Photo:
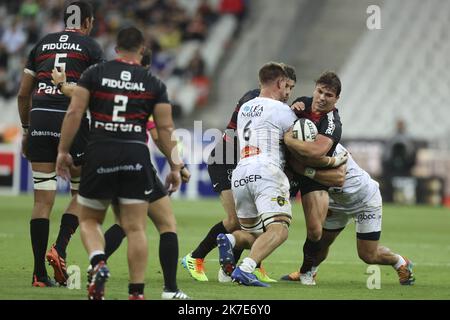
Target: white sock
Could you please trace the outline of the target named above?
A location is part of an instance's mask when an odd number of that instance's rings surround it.
[[[226,234],[226,236],[230,242],[233,249],[235,245],[236,244],[236,240],[234,236],[235,235],[230,234]]]
[[[242,271],[250,273],[253,273],[256,267],[257,263],[252,259],[247,257],[248,258],[244,258],[242,263],[239,267]]]
[[[311,271],[313,274],[318,272],[319,268],[319,266],[313,266],[311,269]]]
[[[105,254],[105,252],[101,250],[94,250],[94,251],[90,253],[89,257],[89,261],[91,261],[94,256],[99,255]]]
[[[398,259],[397,263],[393,265],[394,269],[398,270],[401,266],[406,265],[406,263],[405,259],[401,256],[397,254]]]

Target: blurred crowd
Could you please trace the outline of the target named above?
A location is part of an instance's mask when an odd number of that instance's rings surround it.
[[[115,54],[114,48],[115,36],[118,30],[125,25],[133,24],[142,30],[146,36],[148,47],[152,49],[152,68],[155,73],[164,80],[171,75],[176,75],[195,84],[203,85],[205,81],[209,82],[208,76],[205,71],[205,63],[199,51],[195,53],[187,67],[183,71],[176,67],[175,61],[178,51],[183,42],[191,40],[205,41],[212,26],[222,14],[232,14],[242,20],[246,11],[246,0],[95,0],[91,2],[95,9],[95,27],[91,34],[103,47],[106,59],[114,58]],[[0,2],[0,97],[10,98],[16,95],[23,68],[28,54],[35,43],[46,34],[61,31],[64,27],[62,19],[62,12],[67,1],[61,0],[8,0]]]

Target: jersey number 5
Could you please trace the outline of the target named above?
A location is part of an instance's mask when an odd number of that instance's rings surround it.
[[[127,106],[128,98],[127,96],[119,95],[115,95],[114,98],[115,105],[114,106],[112,117],[112,121],[115,122],[125,122],[126,118],[117,114],[120,112],[125,112]]]
[[[66,64],[65,62],[61,62],[60,59],[65,58],[67,58],[67,53],[58,53],[55,55],[55,59],[54,66],[56,68],[60,68],[57,70],[62,71],[64,71],[66,68]]]

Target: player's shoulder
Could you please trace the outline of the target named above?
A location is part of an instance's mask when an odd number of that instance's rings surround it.
[[[238,105],[242,105],[247,102],[259,96],[260,93],[260,89],[254,89],[247,91],[239,100]]]
[[[341,123],[340,117],[339,114],[338,109],[336,107],[332,109],[332,110],[327,113],[325,118],[329,121],[332,121],[336,123]]]

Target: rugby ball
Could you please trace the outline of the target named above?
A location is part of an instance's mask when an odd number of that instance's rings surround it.
[[[293,129],[293,137],[300,140],[305,141],[314,141],[316,138],[318,133],[317,128],[314,123],[310,120],[305,118],[300,118],[294,122]]]

